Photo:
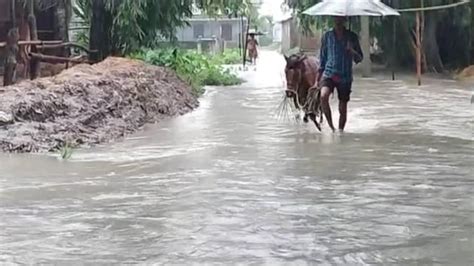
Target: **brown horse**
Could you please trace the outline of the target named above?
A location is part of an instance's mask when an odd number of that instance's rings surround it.
[[[322,115],[319,103],[319,88],[313,88],[315,81],[319,74],[319,63],[316,57],[310,57],[303,54],[296,54],[289,57],[285,56],[286,62],[285,72],[287,84],[286,96],[293,99],[295,107],[299,110],[302,109],[305,113],[304,121],[307,123],[309,117],[314,123],[320,132],[321,131]],[[318,122],[315,117],[320,116],[320,121]]]

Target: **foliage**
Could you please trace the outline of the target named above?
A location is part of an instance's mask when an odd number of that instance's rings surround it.
[[[144,49],[131,55],[132,58],[139,59],[154,65],[168,67],[176,71],[177,73],[182,79],[191,84],[196,94],[202,93],[202,87],[206,85],[222,85],[227,86],[240,84],[241,80],[234,74],[228,70],[224,70],[215,59],[205,55],[199,54],[195,52],[175,49],[161,49],[159,50]]]
[[[63,146],[60,147],[59,152],[60,155],[63,160],[68,160],[71,158],[74,151],[74,145],[73,145],[69,142],[65,142]]]
[[[91,21],[92,17],[92,11],[91,2],[89,1],[74,1],[74,3],[72,7],[73,12],[79,21],[82,21],[84,26],[87,26],[84,28],[89,28],[90,26]],[[78,42],[83,45],[88,46],[89,42],[89,30],[83,29],[78,31],[76,35],[77,40],[73,40]]]
[[[94,12],[102,12],[102,21],[95,22],[105,28],[104,33],[109,36],[102,36],[109,39],[110,51],[124,54],[138,49],[144,46],[151,47],[154,43],[159,35],[169,39],[173,38],[176,28],[186,25],[185,18],[192,16],[192,0],[173,1],[163,0],[94,0],[75,0],[74,13],[88,25],[94,24]]]
[[[93,35],[94,45],[99,42],[97,38],[101,36],[105,45],[111,47],[98,47],[102,50],[109,49],[100,52],[105,55],[117,53],[126,54],[130,52],[135,51],[142,47],[146,47],[153,48],[158,40],[166,39],[171,40],[175,39],[175,33],[177,28],[187,25],[186,19],[192,16],[194,7],[199,8],[211,16],[220,16],[225,15],[230,17],[245,16],[250,17],[251,21],[258,18],[258,10],[256,6],[251,3],[255,0],[183,0],[177,1],[159,0],[75,0],[74,13],[85,22],[85,24],[91,27],[91,34],[97,30],[101,31],[99,34]],[[85,34],[81,34],[81,40],[86,41],[91,40],[84,37]],[[91,25],[101,25],[94,27]]]
[[[238,49],[226,49],[223,53],[219,53],[213,56],[212,57],[211,59],[215,64],[224,65],[238,64],[242,62],[242,56]]]
[[[230,17],[235,17],[244,16],[251,17],[257,15],[258,17],[258,12],[256,6],[252,3],[257,1],[247,0],[196,0],[195,3],[197,7],[201,9],[206,11],[206,13],[212,16],[219,16],[224,15]]]

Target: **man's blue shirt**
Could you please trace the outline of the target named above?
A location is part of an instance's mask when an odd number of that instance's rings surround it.
[[[363,59],[363,55],[357,35],[349,30],[345,30],[341,39],[338,39],[335,30],[330,31],[325,33],[322,39],[320,53],[320,71],[324,78],[331,78],[336,79],[342,83],[352,83],[352,73],[353,61],[356,63],[360,63]],[[355,55],[346,49],[349,41],[351,43],[353,48],[359,55]]]

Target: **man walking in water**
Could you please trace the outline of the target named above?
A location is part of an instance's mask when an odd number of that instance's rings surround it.
[[[313,87],[317,87],[321,88],[321,104],[322,110],[325,115],[331,129],[335,131],[332,119],[332,114],[329,102],[330,95],[337,89],[339,101],[339,110],[340,114],[339,125],[339,129],[342,133],[345,127],[347,119],[347,106],[350,99],[353,78],[352,73],[353,61],[358,64],[363,60],[363,56],[357,34],[345,28],[346,17],[334,17],[334,29],[325,33],[322,39],[320,53],[320,65],[319,74]]]

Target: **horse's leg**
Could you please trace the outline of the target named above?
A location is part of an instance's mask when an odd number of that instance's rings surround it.
[[[309,114],[310,118],[314,123],[316,127],[320,132],[322,131],[321,126],[317,121],[316,116],[315,114],[310,114],[310,116]]]
[[[294,96],[293,97],[293,102],[295,107],[297,111],[299,111],[301,110],[301,106],[299,104],[297,97],[297,95],[296,95]],[[295,118],[299,121],[301,118],[300,113],[298,112],[295,116]],[[305,119],[306,119],[306,115],[303,119],[305,122],[306,123],[307,123]]]
[[[318,122],[322,125],[324,121],[324,117],[323,112],[321,107],[319,108],[320,122]]]
[[[296,110],[300,110],[300,107],[298,103],[297,95],[296,94],[293,98],[293,102],[296,109]]]

